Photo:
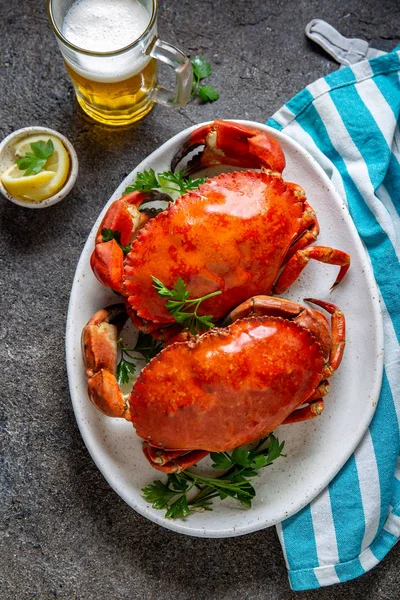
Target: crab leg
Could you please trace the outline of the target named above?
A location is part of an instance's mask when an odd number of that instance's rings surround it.
[[[329,391],[330,386],[328,380],[322,380],[314,392],[306,401],[310,403],[323,398]]]
[[[320,399],[294,411],[282,422],[282,425],[287,424],[291,424],[300,422],[312,419],[321,415],[323,411],[324,407],[324,400]]]
[[[291,258],[297,252],[311,245],[317,240],[317,236],[311,231],[307,229],[289,248],[282,263],[283,267]]]
[[[319,306],[331,314],[331,332],[332,334],[331,347],[328,361],[324,367],[323,376],[325,378],[329,378],[339,366],[341,362],[345,346],[345,317],[341,310],[333,304],[312,298],[308,298],[304,300]],[[308,400],[309,405],[296,410],[288,416],[282,424],[288,424],[310,419],[320,415],[322,413],[324,406],[323,396],[327,395],[329,388],[329,382],[325,379],[320,384],[313,394]]]
[[[319,306],[331,314],[331,324],[332,340],[330,353],[328,362],[325,366],[324,371],[324,378],[330,377],[335,370],[339,367],[342,359],[345,347],[345,336],[346,334],[345,319],[343,312],[336,306],[330,303],[311,298],[304,299]]]
[[[195,450],[182,454],[182,451],[165,451],[149,446],[146,442],[143,445],[143,452],[148,460],[154,468],[165,473],[178,473],[192,466],[209,454],[209,451]]]
[[[217,120],[193,131],[172,159],[170,168],[175,171],[180,161],[189,153],[198,147],[204,145],[204,150],[189,161],[185,170],[185,175],[189,175],[196,171],[209,166],[218,165],[228,165],[254,169],[267,168],[281,173],[285,166],[285,158],[279,142],[262,131],[256,130],[240,124],[228,121]]]
[[[283,269],[274,285],[273,290],[273,294],[282,294],[298,277],[309,261],[311,259],[326,263],[340,266],[339,273],[331,289],[337,286],[344,277],[350,266],[350,257],[346,252],[328,247],[322,246],[311,246],[297,251],[290,259]]]
[[[319,233],[320,229],[319,230],[319,225],[316,214],[314,210],[308,202],[307,200],[304,200],[304,211],[301,223],[300,231],[304,231],[309,230],[317,237]]]
[[[232,311],[225,320],[224,325],[227,325],[239,318],[244,318],[251,315],[262,315],[278,317],[295,321],[301,326],[311,332],[319,342],[323,351],[324,357],[328,359],[331,349],[332,343],[331,328],[325,316],[318,311],[307,309],[303,305],[281,298],[269,296],[256,296],[248,300]]]
[[[307,405],[297,409],[290,414],[281,424],[289,424],[296,423],[314,418],[321,415],[324,409],[324,402],[323,397],[329,392],[329,383],[327,380],[323,380],[316,389],[312,395],[307,400]]]
[[[304,200],[304,211],[299,229],[299,234],[296,240],[289,248],[284,258],[283,265],[287,263],[292,256],[299,250],[311,245],[316,241],[320,231],[316,213],[306,200]]]
[[[304,309],[302,305],[282,298],[278,298],[270,296],[264,296],[260,295],[251,298],[241,304],[232,311],[226,318],[223,324],[225,326],[230,324],[238,319],[253,315],[262,315],[275,316],[289,318],[293,318],[299,315]]]
[[[120,417],[130,420],[129,406],[120,389],[116,377],[117,355],[117,340],[128,317],[124,304],[117,304],[101,310],[95,313],[84,328],[82,334],[83,355],[88,379],[88,395],[93,404],[102,412],[108,416],[115,417]]]
[[[183,456],[183,454],[187,454],[187,451],[177,450],[166,450],[156,447],[150,446],[148,443],[144,442],[144,448],[147,448],[145,453],[148,460],[157,465],[162,466],[174,459],[178,458]]]

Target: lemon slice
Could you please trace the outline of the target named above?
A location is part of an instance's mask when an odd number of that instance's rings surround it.
[[[50,196],[47,195],[43,195],[43,191],[48,187],[55,176],[54,171],[46,170],[42,171],[35,175],[23,176],[24,171],[19,169],[15,163],[5,171],[1,176],[1,180],[4,186],[9,193],[16,198],[34,200],[38,201]]]
[[[24,197],[33,200],[39,201],[52,196],[58,192],[64,185],[68,177],[70,169],[70,158],[68,153],[61,141],[57,138],[50,135],[42,134],[28,137],[15,146],[15,153],[17,158],[23,157],[28,152],[32,152],[30,144],[40,141],[47,143],[49,139],[53,142],[54,150],[53,154],[47,161],[42,172],[37,175],[31,177],[37,177],[43,173],[50,172],[54,174],[47,182],[42,184],[41,188],[23,194]],[[26,180],[32,176],[22,177]]]

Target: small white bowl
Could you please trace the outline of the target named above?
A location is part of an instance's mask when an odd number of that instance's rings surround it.
[[[49,128],[37,126],[38,127],[26,127],[15,131],[8,135],[0,144],[0,174],[15,163],[15,156],[14,147],[17,142],[26,137],[37,134],[47,134],[56,137],[62,142],[69,154],[70,158],[70,173],[63,187],[54,195],[46,199],[39,201],[34,201],[22,200],[11,195],[4,187],[0,179],[0,192],[5,198],[18,205],[28,208],[36,209],[50,206],[55,204],[62,200],[71,190],[75,183],[78,172],[78,159],[75,150],[69,140],[64,136],[58,132]]]

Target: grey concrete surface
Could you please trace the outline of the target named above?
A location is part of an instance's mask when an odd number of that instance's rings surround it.
[[[107,129],[89,120],[78,107],[46,18],[44,0],[0,0],[0,138],[25,125],[47,125],[67,135],[79,153],[80,175],[70,197],[52,208],[32,212],[1,199],[0,260],[1,294],[0,348],[1,432],[1,514],[0,597],[5,600],[39,599],[88,600],[163,599],[186,600],[247,598],[265,600],[318,599],[393,600],[399,597],[399,546],[379,566],[358,580],[329,588],[297,594],[289,589],[284,562],[274,528],[236,539],[206,540],[184,537],[150,523],[130,509],[107,484],[89,456],[78,431],[69,397],[64,351],[64,335],[67,307],[76,263],[95,218],[122,178],[155,148],[186,126],[217,117],[246,118],[263,121],[305,85],[338,67],[303,36],[306,22],[319,16],[348,36],[364,37],[376,47],[389,51],[399,42],[400,8],[397,0],[350,0],[345,3],[338,0],[224,0],[161,0],[159,30],[163,38],[193,53],[202,53],[212,62],[214,73],[210,82],[221,91],[221,99],[211,106],[194,102],[182,110],[173,111],[158,107],[136,127],[121,131]]]

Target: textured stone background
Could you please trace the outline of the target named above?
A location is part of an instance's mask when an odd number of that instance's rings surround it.
[[[186,126],[217,117],[242,118],[263,121],[306,84],[338,67],[303,36],[304,26],[314,17],[324,18],[347,36],[365,37],[375,47],[388,51],[400,42],[398,0],[347,0],[288,0],[284,1],[242,0],[161,0],[159,30],[163,37],[192,53],[204,53],[214,66],[213,84],[221,91],[221,99],[213,105],[191,104],[182,110],[172,111],[158,107],[138,126],[124,131],[110,131],[90,121],[77,106],[45,14],[44,0],[0,0],[0,139],[13,130],[28,125],[48,125],[70,137],[79,155],[80,175],[70,197],[52,208],[33,211],[0,201],[1,227],[0,246],[1,284],[0,359],[2,482],[0,501],[3,532],[1,540],[0,577],[1,599],[162,599],[187,600],[244,598],[270,600],[360,599],[393,600],[399,597],[398,546],[378,567],[355,582],[298,595],[290,591],[281,550],[273,528],[237,539],[207,540],[184,537],[158,527],[135,513],[112,491],[95,466],[81,440],[70,403],[64,357],[64,329],[69,296],[76,263],[96,216],[123,177],[155,148]]]

